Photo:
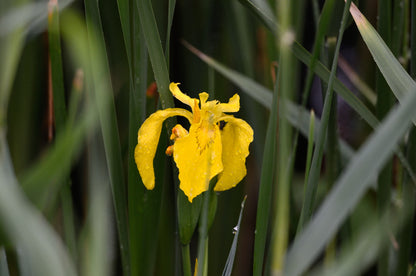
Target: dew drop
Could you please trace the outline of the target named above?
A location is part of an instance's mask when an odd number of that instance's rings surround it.
[[[235,234],[238,232],[239,228],[238,226],[235,226],[233,229],[232,233]]]

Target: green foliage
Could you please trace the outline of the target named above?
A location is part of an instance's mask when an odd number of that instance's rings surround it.
[[[234,0],[230,1],[92,0],[55,1],[3,0],[0,7],[0,275],[176,275],[369,275],[416,275],[413,250],[415,205],[416,85],[416,55],[409,53],[416,48],[416,6],[410,1],[379,1],[378,12],[366,10],[366,0],[358,8],[350,1],[290,1]],[[178,171],[172,157],[165,155],[176,120],[187,129],[189,124],[181,119],[168,119],[164,125],[153,163],[156,177],[154,190],[146,190],[135,163],[136,134],[144,120],[158,109],[181,107],[169,90],[169,82],[180,82],[182,90],[195,99],[203,90],[222,103],[236,93],[241,96],[239,117],[248,122],[254,130],[254,139],[246,163],[247,175],[234,189],[214,193],[215,177],[211,180],[210,189],[190,202],[179,188]]]

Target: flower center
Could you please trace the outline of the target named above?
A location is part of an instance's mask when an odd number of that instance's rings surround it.
[[[200,153],[204,151],[214,142],[216,134],[215,128],[216,126],[215,124],[211,124],[207,121],[203,119],[201,123],[198,127],[196,131],[196,139]]]

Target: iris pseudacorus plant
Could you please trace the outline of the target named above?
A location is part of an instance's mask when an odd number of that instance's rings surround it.
[[[240,111],[240,99],[237,93],[226,103],[221,103],[215,100],[207,102],[209,95],[205,92],[199,94],[199,100],[189,97],[180,90],[177,83],[171,83],[169,88],[174,97],[191,108],[192,112],[181,108],[169,108],[157,111],[147,118],[138,131],[138,144],[135,149],[135,160],[144,185],[149,191],[155,187],[155,178],[153,162],[160,136],[163,121],[172,116],[182,116],[189,120],[190,125],[189,132],[179,124],[173,127],[170,138],[174,143],[166,149],[166,154],[172,155],[179,170],[180,189],[184,192],[190,202],[197,196],[208,189],[210,180],[218,174],[217,182],[214,188],[215,192],[227,190],[235,186],[243,179],[246,174],[245,160],[249,153],[249,145],[253,140],[253,130],[247,122],[224,113]],[[225,126],[220,129],[220,122],[225,122]]]

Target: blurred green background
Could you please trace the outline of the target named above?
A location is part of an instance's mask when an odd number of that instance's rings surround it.
[[[232,275],[415,275],[413,245],[415,141],[411,125],[412,114],[400,116],[402,125],[382,120],[398,114],[414,99],[407,98],[394,108],[401,92],[413,91],[414,63],[411,53],[416,35],[415,5],[408,0],[361,0],[358,7],[381,36],[366,40],[376,32],[370,28],[359,32],[343,1],[179,0],[126,0],[22,1],[2,0],[0,4],[1,165],[0,208],[0,275],[184,275],[183,258],[178,230],[177,205],[179,189],[175,164],[164,153],[173,121],[168,121],[162,132],[155,160],[156,186],[154,191],[145,190],[135,166],[133,153],[140,124],[157,109],[185,106],[172,98],[167,87],[170,82],[180,82],[182,91],[194,98],[204,90],[213,98],[225,103],[235,92],[241,96],[241,110],[234,116],[246,120],[254,129],[254,139],[246,162],[247,175],[237,187],[211,196],[217,199],[216,215],[208,234],[207,275],[221,275],[231,248],[243,197],[247,198],[239,231],[237,251],[231,254],[234,263]],[[337,205],[331,201],[338,190],[349,185],[342,182],[345,175],[355,184],[337,206],[344,211],[341,215],[331,213],[323,224],[319,219]],[[353,172],[353,162],[361,162],[366,156],[378,164],[364,172]],[[200,232],[196,230],[190,244],[190,262],[193,270]],[[323,130],[318,126],[310,134],[311,110],[316,113],[316,125],[327,122]],[[369,139],[378,135],[388,141],[389,132],[392,136],[389,145]],[[368,246],[362,248],[369,237],[375,237]]]

